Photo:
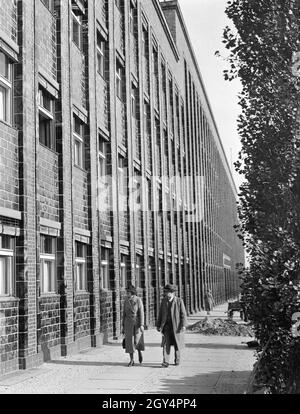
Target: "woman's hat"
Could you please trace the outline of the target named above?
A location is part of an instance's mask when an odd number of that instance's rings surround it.
[[[170,284],[167,284],[164,288],[165,291],[171,292],[175,292],[176,290],[174,286]]]

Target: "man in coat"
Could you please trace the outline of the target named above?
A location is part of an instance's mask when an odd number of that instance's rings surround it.
[[[167,284],[164,289],[164,297],[161,303],[157,322],[156,326],[158,331],[162,333],[163,337],[162,343],[163,349],[163,360],[162,367],[168,367],[169,365],[171,347],[173,344],[175,351],[175,365],[180,365],[180,352],[184,346],[184,333],[187,323],[187,316],[185,306],[183,300],[175,296],[175,288],[171,285]]]

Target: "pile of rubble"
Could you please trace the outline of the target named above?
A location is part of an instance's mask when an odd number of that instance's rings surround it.
[[[254,337],[253,331],[250,325],[245,323],[238,323],[230,319],[222,319],[218,318],[214,319],[210,319],[206,317],[206,318],[188,327],[188,330],[205,335],[233,336]]]

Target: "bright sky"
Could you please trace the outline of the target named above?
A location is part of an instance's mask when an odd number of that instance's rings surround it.
[[[232,171],[237,187],[238,187],[244,179],[237,173],[236,173],[232,164],[238,159],[238,153],[241,147],[239,137],[237,131],[237,118],[240,111],[237,94],[240,90],[240,84],[238,80],[230,81],[225,81],[223,75],[223,69],[229,69],[228,64],[221,58],[215,57],[215,51],[220,51],[221,56],[228,56],[228,51],[222,42],[222,38],[223,30],[227,25],[232,26],[231,22],[226,16],[225,11],[228,0],[179,0],[180,5],[189,34],[199,65],[209,99],[219,132],[229,164],[232,166]]]

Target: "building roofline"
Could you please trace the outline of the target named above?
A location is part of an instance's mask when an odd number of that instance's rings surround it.
[[[215,118],[212,109],[206,90],[199,66],[193,46],[188,32],[178,0],[161,0],[160,5],[161,9],[173,9],[176,11],[185,36],[186,40],[193,62],[201,85],[212,120],[217,134],[218,140],[222,150],[228,170],[229,174],[236,197],[238,192],[226,154],[224,148],[219,132]]]
[[[170,30],[169,26],[165,17],[159,0],[152,0],[153,3],[164,30],[165,30],[166,35],[170,45],[173,53],[178,63],[179,59],[180,61],[180,56],[177,47]]]

